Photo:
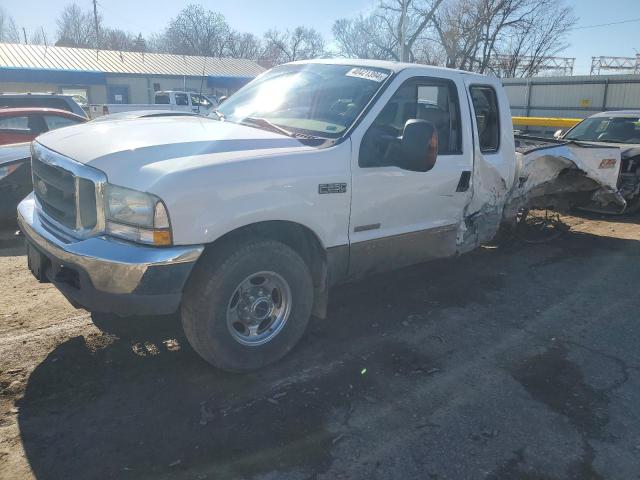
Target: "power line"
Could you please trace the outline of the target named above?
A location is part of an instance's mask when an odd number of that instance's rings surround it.
[[[575,30],[592,28],[608,26],[623,24],[629,23],[640,22],[640,18],[634,18],[636,19],[632,19],[607,23],[590,25],[584,26],[573,27],[572,30]]]

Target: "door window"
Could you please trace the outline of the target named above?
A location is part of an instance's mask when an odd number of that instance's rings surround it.
[[[78,120],[61,116],[51,115],[44,115],[44,120],[46,124],[48,130],[53,130],[64,127],[77,124]]]
[[[208,108],[211,107],[211,103],[206,99],[206,97],[196,94],[191,94],[191,96],[192,106],[196,107],[200,106],[204,108]]]
[[[455,86],[452,82],[445,80],[424,78],[426,79],[412,79],[404,83],[395,93],[370,127],[363,138],[360,150],[359,166],[368,167],[387,166],[393,164],[387,157],[392,143],[402,136],[405,123],[411,119],[420,119],[429,121],[436,129],[438,136],[438,155],[461,154],[460,116],[458,99]]]
[[[470,91],[477,125],[480,150],[484,153],[490,153],[497,152],[499,148],[499,138],[500,134],[499,121],[499,114],[497,98],[495,90],[489,86],[471,86]]]

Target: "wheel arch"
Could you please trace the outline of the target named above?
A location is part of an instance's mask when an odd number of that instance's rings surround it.
[[[278,241],[290,247],[300,255],[309,268],[312,277],[314,288],[314,303],[312,314],[320,318],[325,318],[328,299],[328,271],[327,250],[316,233],[308,227],[297,222],[280,220],[271,220],[252,223],[232,230],[210,243],[205,245],[205,253],[201,257],[205,257],[224,247],[252,239],[260,238]]]

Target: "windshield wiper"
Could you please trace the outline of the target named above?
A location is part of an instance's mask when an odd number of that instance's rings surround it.
[[[259,128],[268,129],[275,132],[283,134],[290,137],[295,137],[296,135],[292,132],[281,127],[264,118],[260,117],[247,117],[243,119],[238,123],[244,124],[248,124]]]

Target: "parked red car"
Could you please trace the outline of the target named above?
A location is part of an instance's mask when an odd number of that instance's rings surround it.
[[[0,108],[0,145],[29,142],[42,133],[59,128],[85,122],[88,120],[83,117],[67,111],[47,108]]]

